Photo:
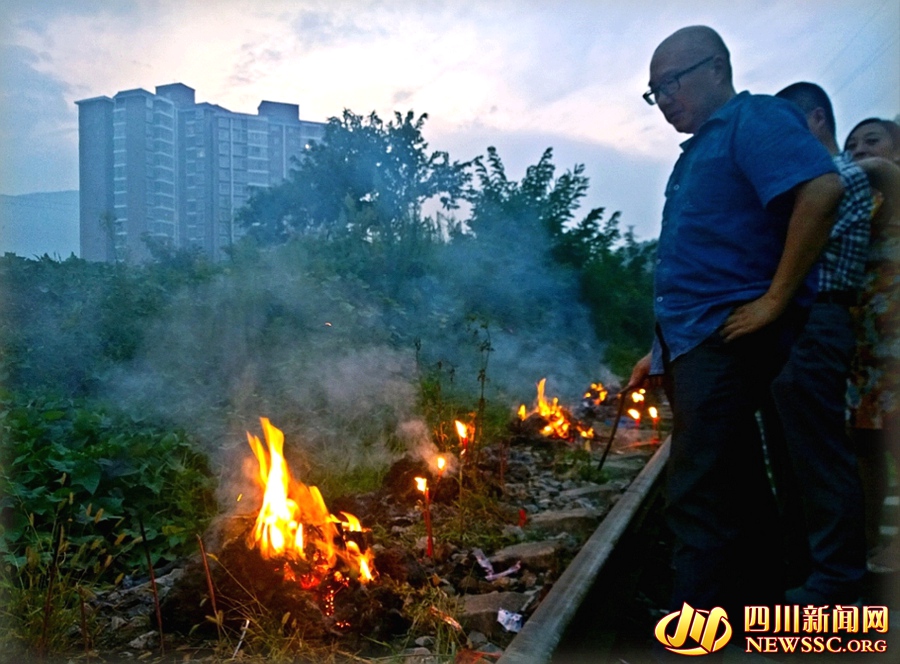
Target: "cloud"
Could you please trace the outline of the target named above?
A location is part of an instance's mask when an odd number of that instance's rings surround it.
[[[66,100],[70,90],[68,85],[36,69],[42,60],[41,55],[27,48],[5,45],[0,48],[0,105],[3,109],[0,119],[0,143],[4,157],[0,161],[0,188],[4,193],[17,194],[32,191],[25,182],[44,182],[46,190],[77,189],[77,129],[74,112]]]
[[[738,0],[728,5],[690,0],[622,3],[605,0],[458,2],[406,2],[231,0],[210,4],[199,0],[119,3],[85,0],[81,2],[3,3],[3,40],[34,55],[29,75],[45,77],[35,84],[57,85],[74,127],[76,99],[178,81],[196,88],[198,100],[216,103],[237,112],[254,113],[261,98],[300,103],[302,118],[322,121],[346,108],[366,114],[373,110],[386,117],[396,110],[426,111],[444,135],[474,131],[476,135],[550,136],[583,145],[586,155],[597,145],[670,166],[679,152],[681,137],[639,98],[646,86],[648,61],[656,43],[676,29],[690,23],[708,23],[721,31],[732,51],[738,87],[770,93],[795,80],[814,80],[833,94],[840,127],[872,114],[893,116],[900,107],[897,53],[899,13],[896,3],[875,0],[853,3],[825,0],[807,4],[777,0]],[[11,162],[20,164],[33,158],[20,144],[0,146]],[[19,178],[25,190],[47,189],[35,170],[26,168]],[[52,106],[31,108],[32,116],[49,115],[44,127],[60,127],[59,109]],[[41,167],[49,172],[63,170],[49,164]]]
[[[357,12],[336,13],[333,6],[321,5],[314,9],[302,9],[291,19],[290,23],[293,33],[305,52],[318,48],[329,48],[344,42],[389,37],[389,34],[378,26],[373,26],[367,22],[357,20]]]

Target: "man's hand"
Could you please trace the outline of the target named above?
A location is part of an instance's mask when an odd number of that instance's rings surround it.
[[[834,216],[843,192],[843,186],[837,173],[827,173],[797,186],[783,252],[767,292],[758,299],[736,308],[726,321],[721,334],[725,341],[729,342],[756,331],[773,322],[780,316],[815,263],[826,243],[834,221]]]
[[[622,389],[622,393],[632,390],[638,389],[647,383],[651,368],[651,353],[649,353],[636,362],[634,367],[632,373],[626,386]]]
[[[730,342],[741,337],[759,330],[776,320],[784,310],[784,305],[780,303],[772,296],[767,293],[759,298],[738,307],[730,314],[722,328],[721,335],[726,342]]]

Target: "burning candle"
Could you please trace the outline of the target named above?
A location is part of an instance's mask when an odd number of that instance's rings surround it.
[[[442,456],[438,456],[436,461],[438,472],[438,480],[440,481],[446,465],[446,459]]]
[[[427,479],[422,477],[416,477],[415,480],[418,490],[424,493],[424,497],[425,509],[424,514],[427,537],[426,557],[433,558],[433,536],[430,509],[430,496],[427,484]]]
[[[648,407],[648,412],[652,420],[654,436],[653,438],[654,442],[659,440],[659,432],[658,428],[659,420],[659,414],[657,408],[653,406]]]
[[[639,429],[640,426],[641,414],[639,410],[632,408],[627,411],[630,416],[635,420],[635,429]]]
[[[468,431],[466,425],[460,421],[456,419],[455,424],[461,447],[461,451],[460,456],[464,456],[466,452],[468,443]]]

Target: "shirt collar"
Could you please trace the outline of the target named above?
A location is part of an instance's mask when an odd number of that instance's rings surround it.
[[[709,126],[714,123],[727,121],[733,115],[737,112],[737,108],[743,99],[751,95],[747,90],[736,94],[714,112],[710,116],[693,135],[680,144],[682,151],[686,151],[695,138]]]

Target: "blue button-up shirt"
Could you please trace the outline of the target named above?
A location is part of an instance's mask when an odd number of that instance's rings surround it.
[[[655,274],[655,314],[671,360],[693,349],[720,327],[735,306],[763,295],[768,289],[782,254],[791,210],[789,205],[770,205],[774,199],[802,183],[836,170],[830,154],[809,131],[805,118],[795,105],[774,97],[741,92],[716,111],[682,147],[683,151],[668,181]]]

